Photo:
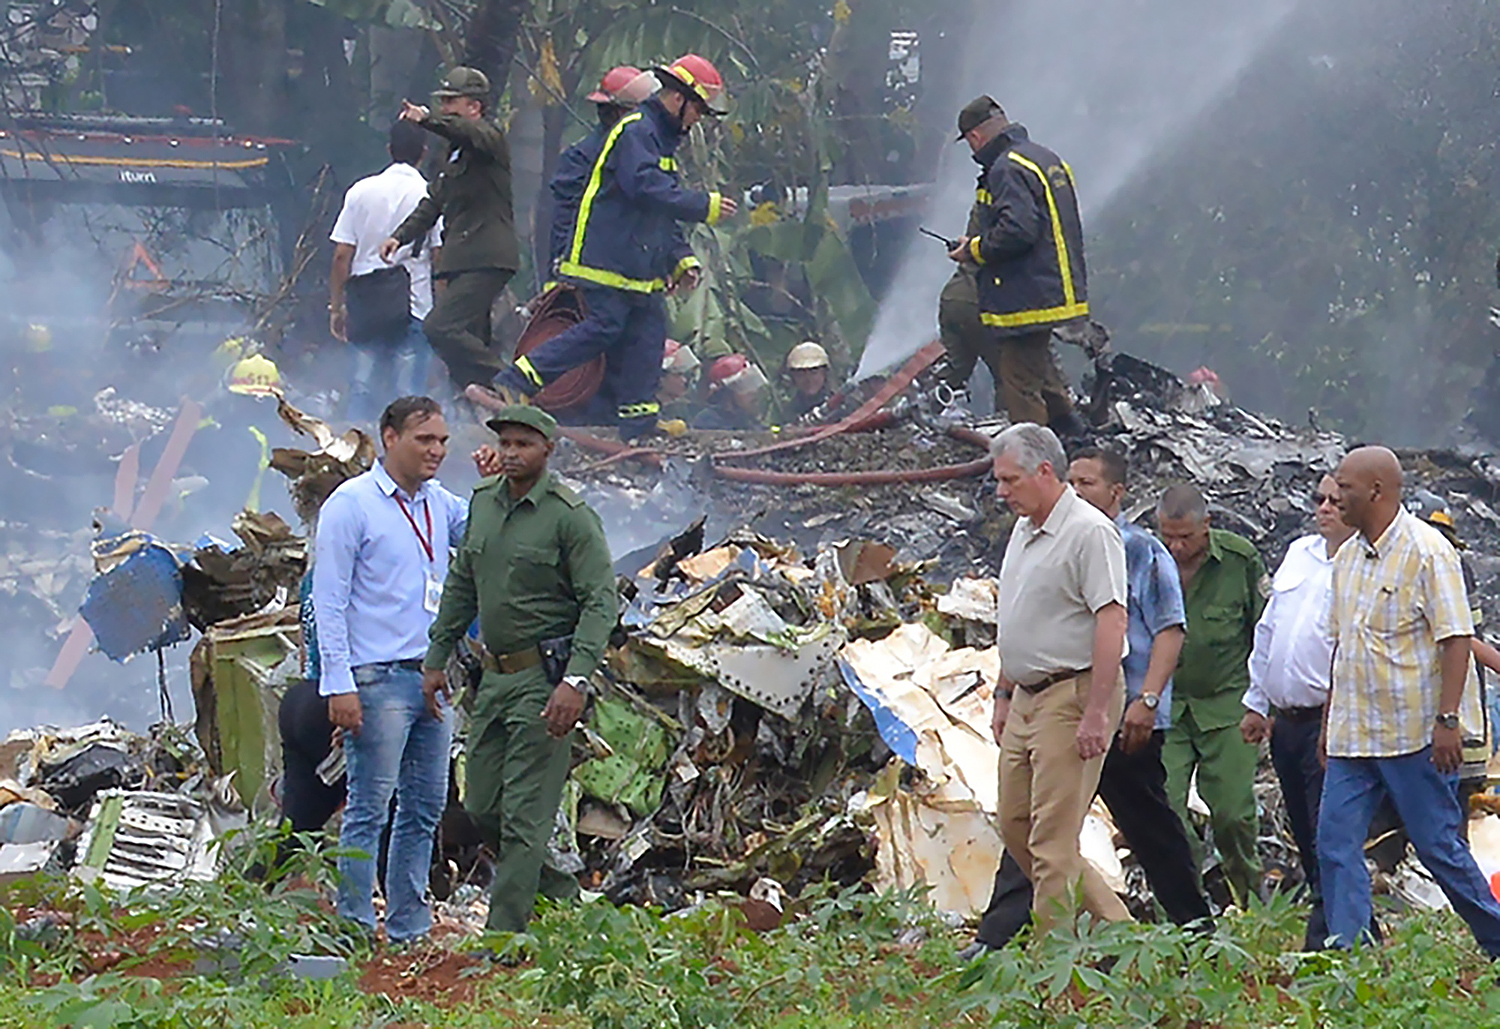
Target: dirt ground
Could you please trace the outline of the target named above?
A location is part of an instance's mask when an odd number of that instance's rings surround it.
[[[414,1000],[442,1007],[458,1007],[471,1002],[482,977],[494,974],[488,962],[482,958],[432,947],[403,952],[381,951],[361,966],[360,989],[368,994],[386,996],[394,1000]]]

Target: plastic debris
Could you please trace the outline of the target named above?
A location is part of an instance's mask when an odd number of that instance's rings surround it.
[[[139,757],[131,753],[125,740],[115,739],[89,740],[59,749],[45,756],[39,764],[38,784],[56,799],[63,809],[73,811],[84,809],[95,795],[105,789],[139,785],[145,780],[145,768]]]
[[[336,978],[343,973],[348,966],[347,958],[335,955],[315,955],[293,954],[288,957],[286,971],[293,977],[308,980],[327,980]]]
[[[25,802],[11,804],[0,810],[0,844],[29,844],[60,841],[76,833],[76,828],[70,819],[39,806]]]
[[[603,698],[595,706],[591,726],[611,748],[611,756],[591,758],[573,771],[573,778],[588,795],[609,804],[622,804],[637,816],[648,815],[659,806],[666,781],[660,774],[670,755],[667,731],[660,723],[638,712],[633,705],[617,695]]]
[[[91,583],[80,612],[93,631],[101,650],[117,662],[148,650],[158,650],[189,638],[189,627],[182,606],[182,579],[179,556],[147,533],[131,532],[96,540],[94,552],[100,575]]]
[[[873,819],[880,838],[876,871],[880,885],[895,888],[930,885],[933,903],[941,910],[968,913],[985,908],[1002,847],[993,821],[998,810],[999,752],[988,725],[999,668],[998,651],[953,650],[924,624],[903,625],[881,642],[854,640],[841,652],[840,665],[844,680],[875,716],[876,726],[898,760],[890,763],[854,810]],[[909,764],[920,776],[906,783],[902,770]]]
[[[53,860],[59,849],[58,841],[41,841],[21,844],[0,844],[0,884],[34,875],[51,867]]]

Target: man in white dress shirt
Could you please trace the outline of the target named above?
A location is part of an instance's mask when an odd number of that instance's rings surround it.
[[[1333,476],[1323,476],[1315,495],[1317,532],[1294,541],[1272,580],[1271,595],[1256,628],[1249,668],[1251,684],[1242,701],[1246,709],[1240,728],[1246,741],[1255,744],[1268,740],[1312,906],[1305,935],[1305,950],[1321,949],[1328,934],[1324,914],[1315,836],[1325,773],[1318,750],[1324,707],[1327,700],[1333,647],[1328,621],[1334,555],[1355,531],[1343,523],[1337,506],[1338,490]]]
[[[383,171],[357,181],[348,191],[329,239],[336,245],[330,277],[330,334],[351,346],[353,362],[347,417],[366,426],[373,425],[385,405],[397,397],[424,394],[433,351],[422,326],[434,303],[432,269],[442,237],[441,219],[417,246],[401,248],[393,265],[380,257],[380,247],[427,193],[428,183],[418,168],[426,152],[426,132],[413,122],[398,120],[390,130],[388,149],[393,162]],[[395,300],[396,291],[408,294],[405,306]]]

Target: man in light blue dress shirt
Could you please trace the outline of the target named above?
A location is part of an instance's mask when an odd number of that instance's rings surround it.
[[[371,470],[340,485],[323,505],[318,523],[313,598],[321,670],[320,692],[328,698],[330,720],[345,733],[348,793],[339,846],[352,854],[339,859],[338,912],[373,934],[377,926],[372,900],[376,855],[393,794],[396,799],[385,881],[387,936],[394,943],[424,937],[432,923],[426,893],[434,832],[446,803],[453,713],[445,708],[440,719],[428,712],[421,689],[421,660],[427,649],[429,628],[437,612],[451,545],[463,537],[468,502],[443,488],[434,478],[446,455],[450,434],[438,403],[427,397],[402,397],[387,407],[379,423],[384,456]]]

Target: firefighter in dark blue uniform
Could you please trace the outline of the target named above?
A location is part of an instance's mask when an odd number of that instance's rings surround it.
[[[618,66],[604,75],[597,90],[585,98],[597,106],[598,122],[592,131],[560,155],[557,169],[549,185],[553,200],[545,292],[558,286],[557,269],[566,258],[575,230],[578,210],[595,164],[611,131],[620,119],[657,91],[659,82],[655,74],[630,66]],[[580,409],[553,413],[562,425],[610,425],[616,422],[616,383],[622,371],[617,360],[606,363],[605,378],[598,392]]]
[[[950,253],[950,258],[976,270],[980,321],[999,348],[1000,389],[1012,422],[1036,422],[1066,434],[1082,428],[1051,347],[1052,329],[1087,318],[1089,311],[1081,225],[1072,170],[1057,154],[1031,141],[1024,126],[1008,121],[1000,105],[985,95],[966,105],[959,119],[960,138],[968,142],[981,169],[971,224],[972,232]]]
[[[708,60],[690,54],[656,71],[663,91],[618,121],[605,138],[580,199],[571,239],[556,269],[559,280],[579,285],[586,307],[586,319],[538,347],[496,375],[494,386],[502,401],[532,396],[564,373],[605,353],[619,374],[611,377],[621,437],[629,441],[656,429],[661,406],[655,397],[667,327],[664,291],[694,288],[702,267],[686,243],[679,222],[715,222],[736,212],[733,199],[681,188],[674,151],[693,124],[714,111],[711,105],[722,91],[722,80]]]
[[[654,75],[631,66],[619,66],[604,74],[598,89],[585,98],[597,106],[598,123],[587,135],[560,155],[556,171],[549,185],[553,200],[547,273],[550,279],[555,278],[557,266],[565,259],[575,229],[578,210],[593,168],[611,130],[621,119],[656,91],[659,83]]]

